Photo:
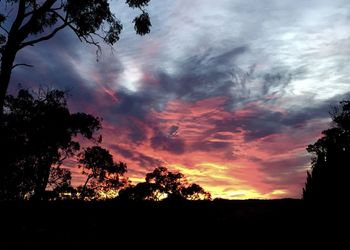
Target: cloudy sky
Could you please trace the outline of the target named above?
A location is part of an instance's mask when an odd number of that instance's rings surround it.
[[[329,125],[328,109],[350,95],[350,1],[346,0],[176,0],[152,0],[148,8],[152,21],[152,32],[144,37],[136,36],[131,21],[138,13],[125,7],[124,1],[112,1],[114,11],[125,25],[120,41],[114,48],[104,47],[102,56],[96,61],[95,48],[81,43],[68,29],[62,32],[52,40],[22,51],[17,58],[17,63],[31,63],[35,68],[16,68],[13,74],[11,89],[12,93],[18,86],[47,86],[69,90],[71,110],[88,112],[103,118],[103,145],[111,151],[116,159],[127,162],[129,169],[128,176],[135,182],[140,181],[146,173],[158,166],[165,166],[172,170],[178,170],[211,192],[213,196],[236,199],[247,198],[261,198],[300,197],[310,159],[305,149],[307,145],[314,142]],[[75,183],[80,183],[79,170],[73,167]]]

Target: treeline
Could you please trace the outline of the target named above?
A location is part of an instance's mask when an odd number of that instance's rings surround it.
[[[20,89],[17,96],[10,95],[6,96],[1,126],[1,150],[3,155],[0,170],[0,200],[21,200],[25,199],[44,200],[72,199],[92,200],[115,197],[119,192],[119,199],[128,200],[152,200],[157,201],[161,199],[210,199],[210,194],[197,184],[193,183],[188,183],[183,174],[170,172],[164,167],[157,168],[152,172],[147,174],[144,182],[133,185],[125,175],[128,166],[122,162],[115,162],[109,151],[101,146],[102,136],[95,135],[101,128],[101,119],[85,113],[71,113],[67,106],[66,96],[63,91],[55,90],[45,91],[41,90],[36,94],[24,89]],[[63,162],[70,158],[75,158],[78,166],[86,177],[84,184],[76,188],[72,186],[72,175],[69,169],[62,167]],[[91,147],[82,148],[81,143],[82,139],[90,142]]]
[[[322,132],[323,136],[314,143],[307,147],[307,151],[312,154],[311,169],[307,174],[307,180],[303,192],[303,198],[308,201],[314,202],[331,201],[341,201],[346,200],[349,195],[350,157],[350,101],[342,101],[339,106],[334,106],[330,112],[332,123],[330,128]]]

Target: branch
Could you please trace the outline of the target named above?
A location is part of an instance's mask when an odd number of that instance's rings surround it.
[[[68,14],[66,14],[66,17],[64,17],[57,12],[56,10],[52,9],[48,11],[51,12],[55,14],[62,22],[67,24],[70,29],[71,27],[71,29],[82,43],[81,35],[80,37],[78,30],[72,25],[73,21],[72,19],[69,23],[68,20]]]
[[[62,2],[61,5],[58,7],[54,8],[50,8],[47,12],[54,12],[60,10],[62,10],[64,6]],[[37,11],[37,10],[36,6],[32,11],[26,13],[25,16],[25,17],[29,16],[33,14]]]
[[[68,20],[68,14],[66,14],[66,17],[64,17],[57,12],[56,9],[51,9],[47,12],[50,12],[54,14],[60,19],[61,19],[62,22],[66,23]]]
[[[27,23],[22,26],[21,27],[17,35],[19,41],[24,41],[28,36],[31,32],[31,31],[37,20],[41,18],[47,11],[51,9],[51,8],[57,0],[46,0],[42,5],[42,6],[35,10],[31,16],[31,17]],[[23,16],[24,19],[25,12],[22,14]],[[23,1],[26,2],[26,0]]]
[[[27,17],[31,15],[36,11],[37,11],[37,7],[38,5],[35,1],[33,4],[33,10],[28,12],[23,16],[26,17]]]
[[[144,9],[140,6],[137,8],[140,9],[144,15],[146,13]]]
[[[20,64],[16,64],[12,66],[12,70],[13,69],[18,66],[24,66],[28,67],[32,67],[34,66],[29,64],[23,63],[18,63]]]
[[[65,23],[60,26],[56,28],[48,35],[26,42],[22,43],[19,48],[20,49],[21,49],[27,46],[31,46],[42,41],[45,41],[50,39],[59,31],[65,28],[69,24]]]
[[[65,151],[66,155],[61,158],[57,161],[57,168],[60,168],[63,163],[63,161],[67,159],[69,157],[67,153]]]
[[[10,30],[10,33],[14,33],[17,32],[21,25],[25,17],[25,5],[26,1],[24,0],[20,0],[19,4],[18,5],[18,9],[15,21],[14,21],[12,26]]]
[[[81,42],[85,41],[87,43],[93,45],[97,47],[97,49],[96,53],[98,57],[101,53],[102,55],[101,48],[101,47],[97,41],[96,42],[94,38],[91,34],[85,35],[87,36],[81,35],[80,36],[78,29],[73,26],[72,24],[74,20],[72,20],[68,22],[68,14],[64,17],[56,11],[60,9],[61,8],[56,8],[58,9],[51,9],[47,12],[50,12],[54,14],[65,24],[73,31]],[[101,39],[104,40],[105,38],[99,34],[95,32],[92,34]]]

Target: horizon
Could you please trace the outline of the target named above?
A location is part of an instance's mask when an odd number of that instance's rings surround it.
[[[18,67],[13,71],[10,93],[14,93],[20,84],[35,89],[44,86],[69,90],[69,106],[72,112],[86,112],[103,118],[103,146],[110,150],[116,160],[126,162],[128,166],[128,176],[133,183],[143,181],[145,174],[160,166],[183,173],[189,181],[198,183],[215,198],[234,200],[300,199],[306,178],[306,171],[310,169],[311,155],[307,153],[306,147],[317,140],[330,125],[329,108],[350,96],[349,86],[350,32],[350,2],[345,0],[297,2],[289,0],[282,2],[276,0],[265,2],[253,0],[245,1],[220,0],[215,3],[209,0],[175,1],[166,0],[159,2],[151,1],[148,7],[152,23],[151,33],[142,37],[135,36],[131,22],[134,12],[119,2],[113,2],[112,8],[124,25],[120,41],[111,50],[107,45],[102,48],[103,54],[97,58],[95,47],[81,43],[70,30],[64,30],[54,38],[37,46],[20,51],[16,62],[33,64],[34,68]],[[72,170],[74,185],[80,184],[83,179],[75,163],[69,160],[64,165]]]

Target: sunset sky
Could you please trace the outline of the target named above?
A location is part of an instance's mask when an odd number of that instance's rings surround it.
[[[103,54],[96,60],[96,48],[80,42],[70,30],[64,30],[53,39],[22,51],[17,58],[17,63],[33,64],[34,68],[18,67],[13,71],[11,91],[15,91],[19,86],[28,87],[48,86],[70,91],[69,105],[73,112],[87,112],[103,118],[103,145],[111,151],[116,160],[126,162],[129,168],[128,175],[134,183],[141,181],[145,174],[158,166],[165,166],[172,170],[177,170],[212,193],[213,197],[221,197],[230,199],[300,197],[311,157],[305,150],[308,144],[313,143],[330,124],[328,111],[331,107],[350,95],[350,0],[222,0],[152,0],[148,9],[153,24],[151,34],[141,37],[136,35],[131,21],[139,12],[127,8],[123,1],[112,1],[114,12],[124,25],[120,41],[112,48],[103,46]],[[66,164],[73,168],[75,184],[80,182],[79,170],[70,163]]]

